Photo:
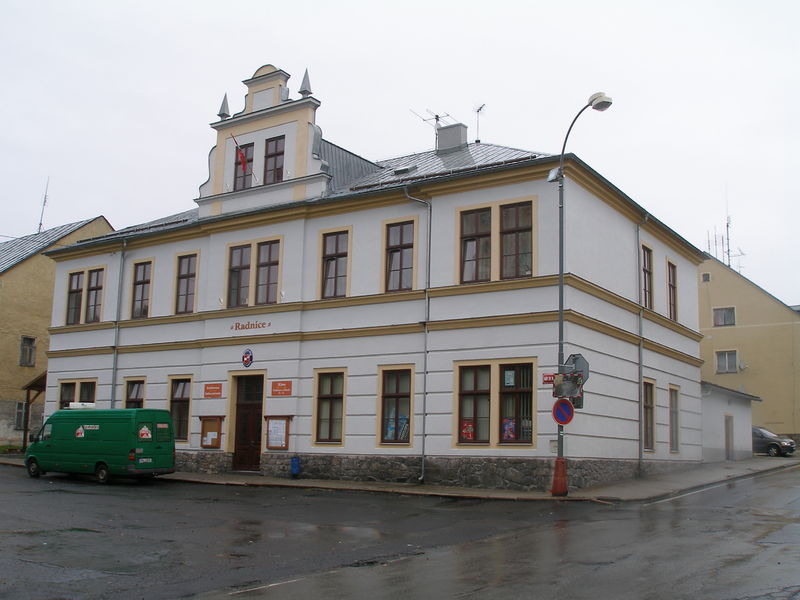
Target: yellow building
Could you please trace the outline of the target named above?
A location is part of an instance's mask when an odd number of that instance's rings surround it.
[[[752,425],[765,427],[777,433],[800,437],[800,314],[746,278],[709,255],[699,269],[700,328],[704,336],[701,346],[701,355],[705,362],[702,368],[702,380],[759,397],[764,401],[752,404]]]
[[[49,328],[51,320],[55,264],[51,258],[44,256],[42,252],[108,233],[114,230],[103,216],[60,226],[27,236],[0,243],[0,445],[22,445],[24,428],[26,399],[33,403],[31,424],[35,425],[41,417],[43,401],[36,399],[43,387],[47,366],[46,354],[49,347]]]

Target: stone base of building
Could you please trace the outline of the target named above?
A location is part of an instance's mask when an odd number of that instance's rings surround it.
[[[427,457],[425,461],[424,482],[433,485],[533,491],[549,491],[552,485],[554,458],[448,457]],[[409,483],[419,483],[422,473],[420,456],[302,454],[272,453],[261,454],[260,471],[265,477],[292,478],[292,457],[299,459],[298,478],[353,481],[375,481]],[[573,459],[567,458],[568,489],[575,490],[645,476],[679,470],[700,464],[692,461],[647,461],[603,459]],[[176,453],[176,470],[190,472],[221,473],[231,471],[233,455],[225,452],[182,450]]]
[[[549,491],[552,485],[554,458],[442,457],[428,457],[425,461],[424,482],[432,485],[518,490]],[[420,456],[297,454],[281,454],[269,453],[261,455],[261,471],[263,475],[273,477],[291,477],[291,458],[296,455],[300,463],[298,478],[417,483],[422,473]],[[640,463],[636,460],[590,459],[567,459],[568,485],[573,490],[644,476],[680,470],[700,463],[690,461],[644,461]]]
[[[263,475],[273,477],[291,477],[291,458],[296,455],[300,462],[300,472],[297,478],[355,481],[377,481],[411,483],[417,482],[420,474],[421,459],[417,456],[353,455],[305,454],[286,454],[269,453],[261,455],[261,471]]]
[[[175,460],[175,467],[177,471],[189,472],[212,473],[224,473],[232,470],[232,453],[208,451],[177,450]]]

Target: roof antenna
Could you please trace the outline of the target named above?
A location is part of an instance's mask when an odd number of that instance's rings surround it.
[[[49,187],[49,175],[46,183],[46,187],[43,199],[41,211],[40,216],[40,220],[38,225],[38,229],[37,233],[41,233],[43,226],[43,216],[47,200],[47,194]]]
[[[430,118],[426,118],[409,108],[409,111],[424,122],[429,124],[436,129],[440,127],[440,120],[445,117],[450,115],[439,115],[434,113],[427,109],[426,110],[432,115]]]
[[[476,114],[476,132],[477,136],[476,139],[476,143],[480,143],[480,114],[486,105],[485,102],[475,110]]]

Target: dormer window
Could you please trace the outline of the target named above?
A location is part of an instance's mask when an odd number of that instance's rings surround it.
[[[268,184],[277,183],[283,181],[284,152],[285,140],[285,136],[281,136],[266,140],[265,151],[264,184]]]
[[[250,188],[252,184],[253,148],[253,144],[248,144],[235,147],[235,153],[234,191]]]

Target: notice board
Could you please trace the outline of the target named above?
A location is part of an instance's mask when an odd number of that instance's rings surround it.
[[[292,416],[265,416],[267,441],[266,446],[268,450],[288,450],[289,428],[289,424],[291,420]]]

